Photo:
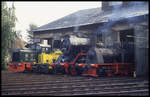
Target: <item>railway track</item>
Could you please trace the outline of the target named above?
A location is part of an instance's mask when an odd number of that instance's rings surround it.
[[[133,84],[131,83],[136,84],[137,84],[137,85],[142,83],[143,84],[148,84],[148,82],[146,81],[132,80],[128,80],[122,81],[120,82],[119,80],[115,81],[116,80],[109,82],[110,81],[105,82],[107,81],[85,81],[79,80],[81,81],[77,81],[67,82],[69,81],[63,82],[43,82],[29,83],[20,83],[10,84],[6,84],[4,85],[3,83],[2,87],[5,88],[9,88],[7,87],[12,88],[18,88],[22,87],[23,84],[25,86],[23,87],[28,87],[32,86],[37,87],[41,85],[42,83],[42,86],[54,86],[58,84],[60,85],[58,86],[71,85],[73,86],[74,85],[78,86],[76,85],[83,85],[81,84],[88,85],[93,84],[91,85],[95,84],[93,85],[101,83],[99,84],[105,84],[103,85],[113,83],[118,83],[116,84],[115,85],[127,83],[126,85],[129,84]]]
[[[89,84],[91,85],[83,84],[82,85],[80,84],[75,85],[75,84],[70,86],[64,85],[56,86],[58,85],[48,85],[44,86],[46,85],[42,86],[38,85],[39,86],[32,86],[24,87],[20,87],[19,90],[15,88],[19,88],[18,87],[14,87],[8,88],[8,87],[2,90],[3,92],[7,92],[10,91],[8,92],[16,91],[24,91],[39,90],[43,90],[50,89],[47,87],[52,87],[50,88],[54,90],[69,88],[67,89],[75,88],[79,88],[77,89],[81,88],[81,89],[89,87],[94,88],[98,87],[105,88],[112,88],[110,89],[114,88],[113,89],[117,87],[119,88],[120,87],[130,87],[128,88],[133,87],[138,87],[136,88],[143,87],[147,87],[148,85],[148,83],[144,83],[144,85],[140,86],[136,83],[129,83],[127,84],[121,83],[117,84],[103,84],[97,85]]]
[[[148,79],[139,78],[125,77],[102,77],[98,78],[84,77],[77,76],[73,77],[74,76],[60,75],[42,75],[40,76],[35,74],[35,75],[30,74],[30,78],[29,76],[27,80],[26,77],[28,74],[21,73],[19,74],[13,73],[9,73],[5,72],[7,73],[3,73],[8,76],[3,76],[2,74],[2,86],[1,84],[2,90],[1,89],[2,95],[53,95],[57,96],[74,95],[107,95],[122,95],[145,96],[149,95],[149,83]],[[18,78],[19,76],[19,79],[15,79]],[[48,77],[47,78],[47,79],[44,78]],[[4,80],[8,79],[7,80],[7,81]]]
[[[26,79],[22,77],[20,78],[21,77],[13,78],[9,78],[9,81],[8,79],[6,83],[6,81],[2,81],[3,84],[6,85],[4,84],[9,82],[9,85],[17,83],[15,84],[23,84],[24,82],[27,83],[25,82],[30,82],[31,84],[38,83],[40,84],[49,82],[62,83],[65,81],[66,82],[72,80],[72,82],[81,81],[81,80],[84,81],[101,81],[114,80],[115,78],[115,81],[126,80],[133,80],[133,78],[134,77],[102,77],[96,78],[88,77],[74,76],[75,77],[70,76],[66,76],[66,77],[61,75],[60,74],[58,78],[54,75],[48,75],[46,79],[42,78],[43,79],[39,78],[33,78],[27,77]],[[145,79],[141,79],[137,78],[139,79],[134,79],[135,80],[143,80]],[[53,77],[55,77],[55,79],[50,79]],[[36,76],[38,76],[37,74]],[[7,79],[6,77],[5,79]]]
[[[17,83],[15,84],[22,84],[26,81],[30,81],[32,83],[40,83],[53,82],[57,83],[70,82],[68,81],[72,80],[72,82],[88,81],[99,81],[104,82],[108,80],[112,80],[113,81],[115,79],[115,81],[121,81],[119,80],[127,81],[131,81],[129,80],[133,81],[137,81],[135,80],[139,81],[143,81],[143,79],[136,79],[124,77],[125,78],[116,78],[117,77],[111,78],[106,78],[102,77],[101,79],[101,77],[97,78],[89,78],[85,77],[81,79],[79,78],[78,80],[78,77],[74,77],[77,79],[69,79],[70,78],[66,79],[63,78],[61,79],[62,78],[56,79],[51,80],[47,78],[46,80],[41,80],[43,79],[40,80],[36,79],[38,80],[33,79],[35,80],[32,79],[24,80],[15,81],[17,80],[10,80],[9,86],[10,84],[11,86],[11,82],[13,84]],[[4,82],[3,84],[5,84]]]

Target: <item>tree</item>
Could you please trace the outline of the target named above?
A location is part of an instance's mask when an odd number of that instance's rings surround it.
[[[27,29],[27,33],[29,34],[28,37],[28,42],[33,43],[33,31],[32,30],[38,27],[37,26],[37,25],[32,23],[30,24],[29,25],[29,29]]]
[[[5,69],[6,67],[7,61],[8,63],[7,59],[8,55],[8,51],[11,46],[11,45],[13,42],[16,35],[15,26],[15,22],[16,24],[17,19],[15,15],[15,9],[14,4],[13,2],[12,7],[8,8],[6,2],[2,2],[2,6],[1,9],[2,7],[1,12],[2,10],[1,18],[2,20],[1,25],[2,23],[1,28],[2,28],[1,31],[2,31],[1,35],[2,43],[1,41],[2,45],[1,43],[2,48],[1,46],[2,50],[2,54],[1,52],[2,56],[1,54],[2,58],[1,59],[2,63],[1,65],[2,69]]]

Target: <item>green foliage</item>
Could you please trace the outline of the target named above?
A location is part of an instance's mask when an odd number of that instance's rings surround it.
[[[16,34],[15,27],[15,23],[17,19],[15,15],[15,8],[13,3],[11,8],[8,8],[6,2],[2,2],[1,13],[1,20],[2,18],[1,27],[1,33],[2,31],[1,36],[1,41],[2,45],[1,43],[2,50],[1,57],[2,55],[1,62],[2,62],[1,65],[2,69],[5,69],[6,65],[8,62],[8,51],[10,47],[11,49],[11,45],[15,38]]]
[[[36,24],[31,24],[33,23],[29,24],[29,29],[27,29],[27,33],[29,34],[28,37],[29,42],[31,42],[32,44],[33,40],[33,31],[32,30],[38,27],[37,26]]]

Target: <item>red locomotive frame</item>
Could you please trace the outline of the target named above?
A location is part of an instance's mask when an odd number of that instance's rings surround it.
[[[97,73],[97,69],[100,67],[105,67],[106,70],[105,71],[107,76],[122,75],[129,75],[133,74],[134,70],[133,66],[135,65],[132,63],[106,63],[104,64],[91,64],[91,68],[90,68],[81,75],[86,76],[91,76],[96,77],[101,76]],[[81,64],[81,66],[85,66],[87,64]]]
[[[9,69],[8,67],[9,71],[22,71],[22,72],[26,70],[32,70],[31,63],[29,62],[22,62],[20,63],[16,62],[13,62],[9,63]],[[17,66],[16,67],[16,65],[17,65]]]
[[[80,75],[85,76],[90,76],[97,77],[102,75],[100,74],[98,74],[98,70],[100,66],[101,67],[105,68],[106,76],[122,75],[129,75],[133,74],[134,70],[134,63],[106,63],[102,64],[90,64],[90,68],[86,69],[88,70],[84,70],[84,72]],[[88,54],[86,53],[81,53],[77,54],[77,55],[73,62],[69,63],[60,63],[60,65],[64,68],[66,73],[69,74],[73,75],[77,75],[77,71],[78,72],[75,68],[75,64],[77,63],[76,61],[78,60],[79,56],[86,55]],[[85,69],[85,67],[89,64],[82,63],[80,63],[78,64],[79,68],[83,68]],[[51,66],[55,67],[56,64],[55,63]]]

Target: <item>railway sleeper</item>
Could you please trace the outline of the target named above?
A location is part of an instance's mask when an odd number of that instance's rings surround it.
[[[117,86],[110,86],[112,85],[108,86],[102,86],[100,85],[96,86],[92,85],[94,86],[88,86],[84,85],[86,86],[72,87],[68,86],[60,87],[54,87],[48,88],[50,87],[36,88],[29,88],[31,89],[26,88],[12,89],[10,89],[2,90],[3,94],[5,92],[10,92],[8,93],[13,92],[17,92],[32,91],[39,91],[37,90],[42,91],[49,90],[49,89],[54,91],[55,89],[55,91],[68,90],[72,90],[73,88],[73,91],[77,91],[81,92],[78,90],[82,90],[81,91],[86,89],[89,90],[98,90],[103,89],[100,91],[106,90],[117,89],[117,92],[119,88],[120,90],[123,89],[131,89],[131,88],[135,89],[138,88],[136,89],[144,88],[148,88],[148,85],[144,85],[140,86],[136,85],[131,85]]]
[[[96,94],[103,95],[113,95],[118,94],[125,93],[129,94],[127,93],[135,93],[144,92],[148,92],[149,90],[150,89],[145,89],[143,88],[134,90],[136,89],[132,88],[134,89],[120,89],[122,90],[119,89],[115,91],[113,90],[115,89],[110,89],[109,92],[107,88],[107,90],[105,89],[106,90],[101,90],[98,88],[99,89],[89,90],[90,89],[82,90],[73,90],[67,91],[69,90],[65,91],[67,90],[63,91],[52,91],[54,90],[48,91],[42,91],[38,92],[40,91],[36,92],[38,91],[34,92],[32,91],[28,92],[24,91],[23,93],[16,93],[18,92],[12,93],[4,93],[6,94],[2,93],[4,95],[34,95],[32,94],[37,95],[44,95],[46,94],[44,93],[53,95],[58,94],[62,94],[62,95],[66,94],[70,94],[71,93],[73,95],[78,95],[76,94],[85,95],[92,95],[90,94],[94,95],[98,95]],[[118,91],[119,90],[121,91]]]
[[[6,84],[2,84],[2,86],[14,86],[21,85],[19,86],[24,85],[25,86],[26,85],[33,85],[31,86],[38,84],[44,84],[42,85],[47,84],[58,84],[56,83],[63,84],[67,84],[80,83],[89,83],[88,81],[90,81],[90,83],[94,83],[96,82],[103,83],[108,83],[106,82],[110,83],[110,81],[106,80],[108,81],[104,80],[102,80],[98,79],[100,80],[96,80],[92,79],[94,80],[85,80],[87,81],[82,80],[72,80],[71,82],[73,83],[70,83],[70,80],[68,81],[50,81],[44,82],[46,81],[42,82],[37,81],[32,83],[31,81],[30,84],[28,83],[23,83],[25,82],[19,83]],[[147,82],[147,80],[135,79],[118,79],[116,80],[111,80],[111,83],[116,82]]]

